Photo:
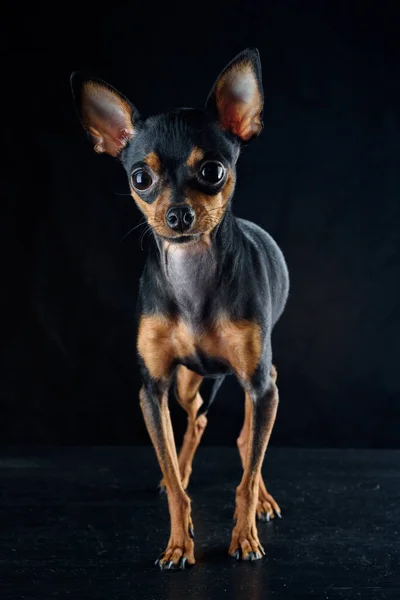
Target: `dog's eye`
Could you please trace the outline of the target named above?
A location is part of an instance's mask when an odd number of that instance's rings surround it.
[[[199,173],[201,180],[209,184],[216,184],[220,182],[223,178],[225,174],[225,169],[223,165],[219,162],[215,161],[208,161],[202,165]]]
[[[141,191],[146,190],[151,187],[152,183],[153,183],[153,179],[151,175],[148,170],[141,168],[134,171],[131,178],[133,186],[137,189]]]

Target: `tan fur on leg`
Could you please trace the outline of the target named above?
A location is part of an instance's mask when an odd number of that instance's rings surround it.
[[[186,368],[185,366],[179,366],[177,372],[177,400],[182,407],[188,413],[188,423],[178,461],[182,482],[183,488],[187,489],[192,469],[193,459],[207,424],[207,418],[204,414],[196,418],[197,413],[203,402],[199,390],[203,377]],[[163,479],[160,484],[161,489],[166,485]]]
[[[262,475],[260,473],[259,490],[259,495],[257,505],[257,517],[259,520],[268,521],[274,518],[276,513],[280,518],[281,514],[281,510],[279,506],[272,496],[267,491]],[[237,440],[237,444],[243,468],[245,467],[247,447],[249,432],[251,409],[249,397],[246,394],[245,407],[245,417],[241,432]],[[274,365],[272,365],[271,372],[271,377],[275,384],[276,383],[277,377],[277,371]]]
[[[229,553],[236,558],[241,556],[243,560],[252,560],[260,558],[264,552],[258,537],[256,522],[256,514],[259,496],[261,468],[265,453],[274,424],[278,405],[278,393],[276,385],[271,377],[270,387],[264,396],[256,400],[257,404],[251,399],[250,395],[246,392],[246,405],[248,406],[249,420],[247,447],[245,454],[244,469],[242,480],[236,491],[236,524],[232,533],[232,538]]]

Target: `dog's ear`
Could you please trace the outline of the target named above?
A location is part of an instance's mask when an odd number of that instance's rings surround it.
[[[239,138],[241,142],[246,143],[259,134],[263,128],[262,115],[264,97],[263,93],[260,56],[257,49],[250,48],[243,51],[234,58],[221,73],[214,85],[208,97],[206,104],[206,109],[218,122],[221,128]]]
[[[139,118],[139,114],[133,105],[121,94],[111,86],[98,79],[87,77],[80,73],[72,73],[71,78],[71,88],[80,119],[84,127],[89,134],[94,145],[94,150],[98,153],[107,153],[114,157],[118,156],[121,151],[133,137],[136,123]]]

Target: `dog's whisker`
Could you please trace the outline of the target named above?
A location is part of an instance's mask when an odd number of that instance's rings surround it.
[[[152,231],[152,227],[150,225],[142,232],[140,240],[140,245],[142,252],[143,250],[143,242],[145,235],[151,231]]]
[[[142,222],[135,226],[126,233],[120,240],[121,241],[122,241],[127,237],[135,230],[140,227],[144,226],[146,222],[146,220],[147,219],[143,218]]]

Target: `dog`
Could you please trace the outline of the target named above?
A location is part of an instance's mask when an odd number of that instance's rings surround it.
[[[236,165],[241,149],[261,132],[264,97],[259,52],[250,47],[237,55],[222,71],[211,90],[204,109],[180,108],[143,119],[132,103],[111,86],[100,80],[77,72],[71,75],[72,91],[80,119],[97,152],[119,158],[128,176],[131,194],[153,232],[153,240],[140,282],[137,351],[143,381],[139,404],[164,477],[160,485],[166,489],[170,514],[171,534],[166,550],[156,562],[161,570],[182,569],[195,563],[191,502],[186,492],[195,453],[207,424],[207,412],[225,376],[232,373],[236,376],[245,393],[245,418],[238,445],[243,466],[243,476],[236,490],[236,511],[229,554],[237,559],[255,561],[265,554],[258,536],[256,518],[265,520],[282,515],[278,504],[267,491],[260,471],[276,416],[278,404],[277,375],[272,362],[271,331],[284,310],[289,290],[288,270],[282,253],[271,236],[257,225],[232,215],[232,201],[236,180]],[[188,425],[178,459],[168,405],[168,391],[174,381],[177,400],[188,414]],[[204,377],[212,377],[212,389],[208,403],[204,403],[199,390]]]

